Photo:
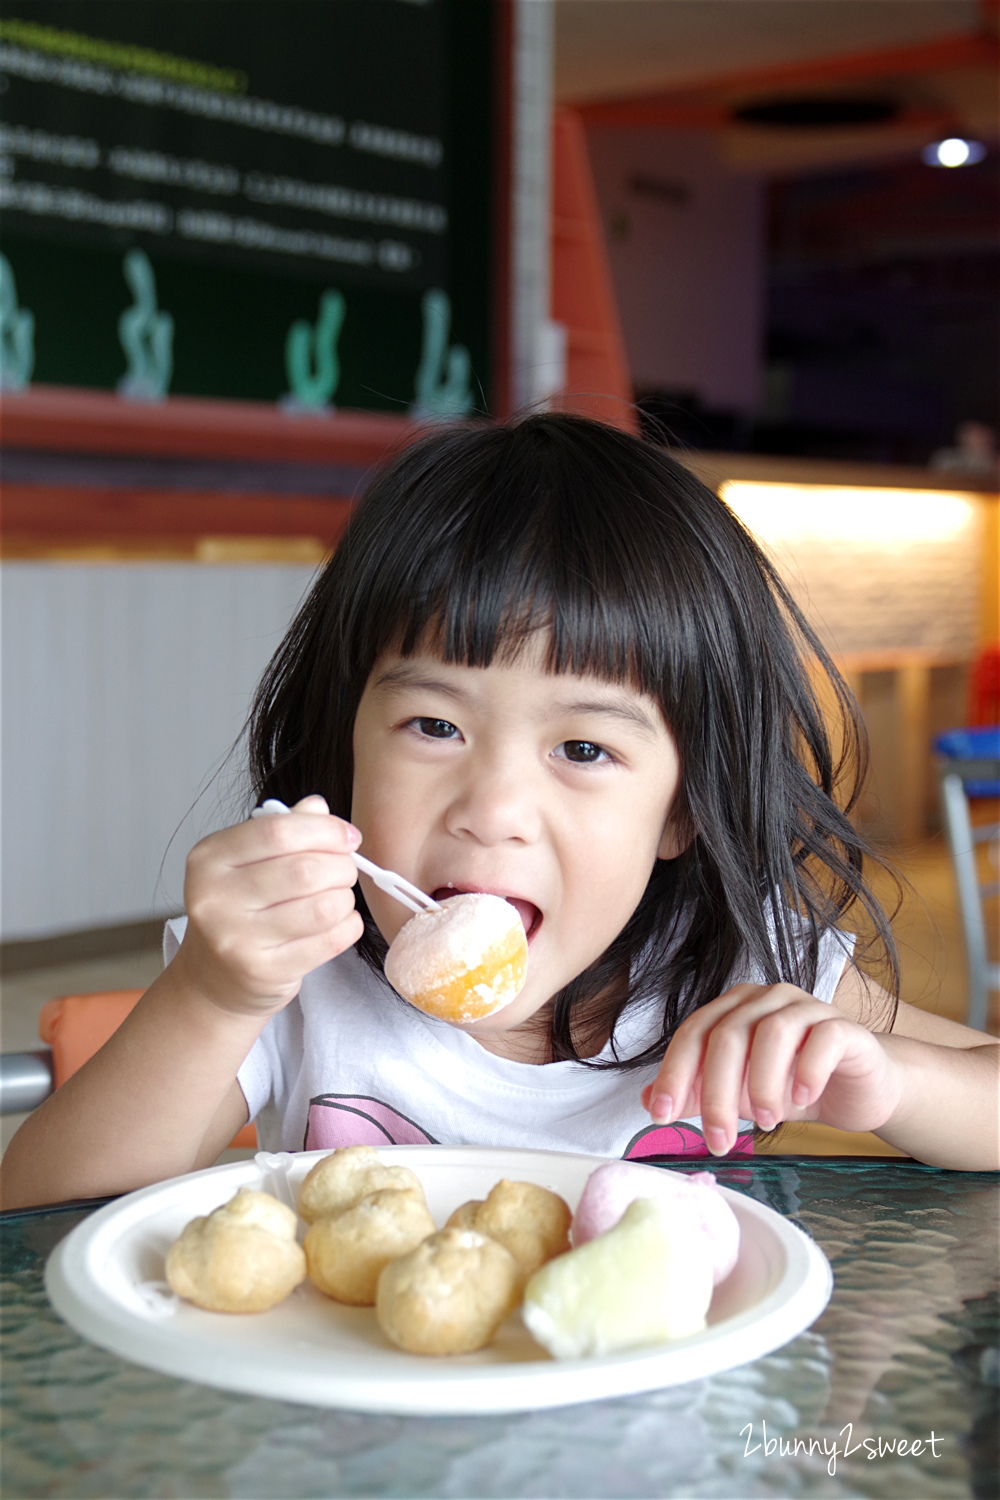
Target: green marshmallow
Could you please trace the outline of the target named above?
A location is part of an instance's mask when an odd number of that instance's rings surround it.
[[[536,1340],[558,1359],[598,1357],[679,1338],[702,1331],[713,1290],[712,1262],[699,1224],[676,1205],[665,1205],[653,1198],[632,1201],[619,1222],[610,1231],[549,1262],[531,1278],[525,1290],[523,1319]]]

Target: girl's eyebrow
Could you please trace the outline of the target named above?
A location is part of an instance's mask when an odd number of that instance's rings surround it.
[[[437,678],[426,675],[418,668],[403,663],[387,669],[379,675],[374,685],[375,690],[398,687],[414,688],[419,690],[439,692],[457,701],[464,701],[470,696],[459,687]]]
[[[623,698],[609,699],[582,699],[569,702],[554,700],[551,705],[553,716],[561,713],[585,715],[589,714],[616,718],[638,729],[649,737],[655,737],[657,733],[657,726],[652,717],[638,704]]]
[[[586,698],[564,701],[557,698],[550,700],[546,717],[555,717],[561,714],[605,716],[618,719],[652,738],[656,737],[659,728],[653,718],[640,704],[618,695],[610,698]],[[374,685],[376,690],[404,687],[440,693],[457,702],[468,702],[471,695],[457,685],[423,673],[420,668],[401,663],[387,669],[379,676]]]

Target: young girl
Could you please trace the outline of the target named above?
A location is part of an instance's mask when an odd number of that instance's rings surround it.
[[[833,793],[849,808],[858,787],[837,788],[850,756],[837,765],[800,653],[809,653],[832,680],[854,764],[863,759],[863,736],[849,694],[761,552],[723,503],[657,448],[584,419],[546,415],[511,424],[439,430],[410,447],[376,478],[266,673],[250,716],[253,799],[280,798],[293,813],[247,821],[205,839],[188,858],[184,920],[169,924],[166,968],[104,1050],[28,1119],[9,1149],[4,1172],[8,1204],[115,1193],[210,1163],[249,1117],[270,1150],[418,1141],[540,1147],[630,1157],[749,1149],[753,1130],[794,1118],[868,1131],[926,1162],[973,1169],[997,1166],[997,1049],[992,1039],[898,1002],[859,970],[843,922],[858,907],[895,969],[890,931],[862,875],[863,845]],[[528,979],[514,1004],[462,1029],[417,1012],[388,987],[381,962],[408,912],[357,874],[351,855],[363,838],[365,854],[439,898],[458,891],[493,891],[514,903],[529,935]]]

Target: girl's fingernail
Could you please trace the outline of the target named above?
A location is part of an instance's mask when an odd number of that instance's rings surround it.
[[[711,1153],[717,1156],[725,1155],[729,1148],[728,1135],[725,1129],[718,1127],[705,1127],[705,1139]]]
[[[359,847],[362,841],[362,834],[354,825],[347,823],[347,840],[350,847],[355,848]]]
[[[674,1116],[674,1102],[671,1096],[667,1094],[657,1094],[650,1099],[649,1112],[655,1121],[662,1123],[670,1123]]]
[[[793,1086],[792,1097],[794,1103],[799,1106],[803,1106],[809,1103],[810,1099],[810,1091],[808,1087],[802,1083],[797,1083]]]
[[[775,1117],[771,1111],[763,1109],[758,1109],[755,1113],[755,1119],[758,1126],[762,1129],[768,1131],[774,1128],[775,1124]]]

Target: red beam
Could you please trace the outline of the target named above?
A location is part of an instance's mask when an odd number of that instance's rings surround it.
[[[962,34],[910,46],[785,63],[708,79],[686,88],[573,105],[587,125],[668,124],[713,128],[732,123],[728,105],[719,95],[742,95],[771,90],[779,92],[841,81],[940,72],[959,68],[997,66],[1000,56],[1000,45],[994,36],[983,34]],[[631,110],[633,120],[624,118]]]
[[[332,546],[342,533],[351,509],[350,499],[241,494],[231,495],[185,491],[138,491],[11,484],[3,486],[3,534],[5,543],[18,544],[30,540],[74,539],[86,542],[104,539],[193,538],[208,536],[313,537]]]
[[[131,402],[106,392],[39,386],[20,393],[5,393],[0,401],[0,441],[4,446],[70,452],[323,463],[374,464],[393,449],[413,439],[421,429],[406,416],[352,411],[318,415],[291,414],[272,404],[171,397],[160,403]]]

